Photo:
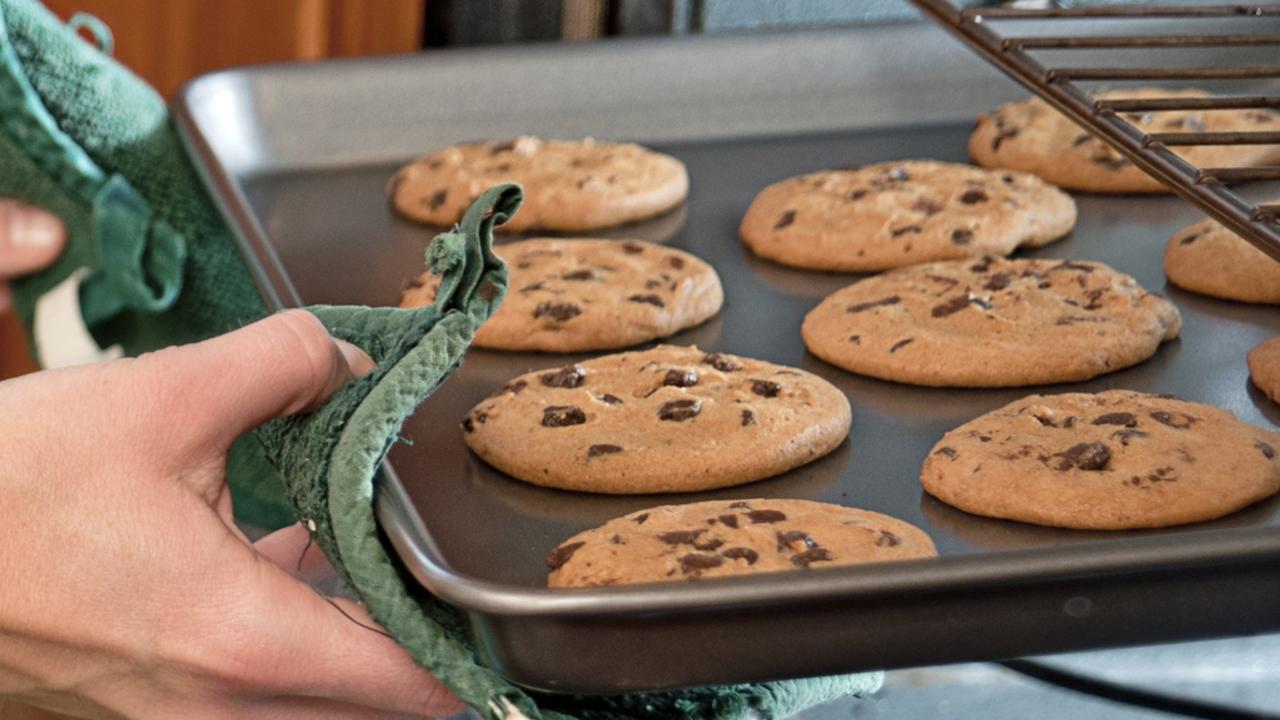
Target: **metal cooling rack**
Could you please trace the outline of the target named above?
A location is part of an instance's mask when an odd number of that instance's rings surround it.
[[[1258,33],[1003,37],[993,25],[1001,21],[1050,21],[1061,18],[1126,20],[1280,17],[1280,4],[1172,6],[1148,5],[1065,8],[976,7],[960,10],[945,0],[910,0],[913,4],[1015,80],[1098,136],[1136,165],[1280,262],[1280,204],[1251,204],[1226,185],[1238,181],[1280,179],[1280,166],[1197,168],[1172,151],[1172,147],[1202,145],[1280,144],[1280,132],[1194,132],[1146,133],[1127,121],[1123,113],[1176,110],[1249,109],[1280,108],[1280,96],[1271,95],[1188,98],[1095,99],[1075,84],[1079,81],[1120,81],[1243,80],[1280,78],[1280,65],[1173,67],[1047,67],[1031,56],[1035,50],[1091,50],[1129,48],[1180,49],[1200,47],[1280,46],[1280,35]]]

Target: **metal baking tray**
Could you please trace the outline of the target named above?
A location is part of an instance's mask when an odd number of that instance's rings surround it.
[[[511,376],[588,357],[470,351],[462,368],[411,417],[392,453],[376,509],[388,537],[417,581],[469,615],[482,659],[516,683],[551,691],[601,693],[760,680],[1260,632],[1280,627],[1280,500],[1273,499],[1217,521],[1161,531],[1074,532],[975,517],[925,496],[916,478],[922,459],[945,430],[1029,393],[1120,388],[1172,393],[1229,408],[1246,421],[1269,427],[1280,421],[1280,409],[1249,384],[1244,355],[1255,343],[1280,332],[1280,315],[1272,308],[1216,301],[1167,287],[1161,267],[1163,245],[1173,231],[1200,215],[1177,197],[1079,197],[1080,223],[1071,238],[1026,255],[1101,259],[1174,299],[1184,315],[1184,333],[1144,364],[1085,383],[1029,389],[971,390],[917,388],[854,376],[806,354],[798,331],[804,312],[857,276],[791,270],[756,258],[743,249],[735,229],[754,193],[779,178],[823,168],[915,157],[962,161],[973,117],[1023,93],[933,26],[917,24],[765,35],[454,51],[396,58],[240,69],[198,78],[173,101],[176,120],[209,186],[235,229],[268,303],[277,308],[307,303],[395,304],[402,282],[420,272],[424,245],[435,231],[400,219],[388,207],[383,185],[400,163],[456,141],[530,133],[556,137],[592,136],[644,142],[684,160],[693,184],[688,204],[666,216],[604,234],[660,241],[695,252],[716,266],[728,297],[721,315],[670,340],[801,367],[825,377],[846,392],[854,408],[850,439],[825,459],[775,478],[727,490],[687,495],[611,497],[537,489],[493,471],[466,450],[457,425],[464,412]],[[942,554],[936,560],[689,583],[574,591],[545,590],[543,557],[563,539],[621,514],[663,503],[750,497],[806,497],[888,513],[926,529]],[[1263,197],[1275,186],[1247,189]]]

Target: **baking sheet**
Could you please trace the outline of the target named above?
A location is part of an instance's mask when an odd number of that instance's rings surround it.
[[[824,296],[858,277],[791,270],[751,256],[736,237],[737,223],[755,193],[774,180],[817,169],[915,157],[962,161],[970,121],[862,128],[853,118],[844,132],[782,124],[778,132],[741,136],[635,137],[686,162],[693,187],[688,204],[667,216],[606,234],[662,242],[694,252],[715,265],[726,287],[726,310],[709,322],[669,340],[810,369],[845,390],[854,408],[850,438],[831,455],[783,476],[735,488],[683,496],[595,496],[531,487],[495,472],[465,450],[457,423],[470,407],[514,375],[592,356],[471,351],[461,369],[411,418],[391,456],[392,478],[378,504],[387,533],[419,581],[470,612],[483,658],[517,682],[552,690],[603,692],[751,680],[1261,631],[1280,626],[1280,500],[1273,499],[1218,521],[1162,531],[1071,532],[970,516],[923,495],[916,478],[922,458],[946,430],[1029,393],[1119,388],[1171,393],[1233,409],[1242,419],[1268,427],[1280,421],[1280,410],[1249,384],[1243,354],[1257,342],[1280,332],[1280,316],[1271,308],[1233,304],[1196,296],[1165,285],[1160,260],[1167,236],[1200,215],[1179,199],[1079,197],[1080,223],[1069,239],[1025,255],[1106,261],[1173,299],[1183,313],[1184,333],[1147,363],[1085,383],[1034,389],[968,390],[917,388],[850,375],[805,353],[799,335],[800,318]],[[662,503],[749,497],[798,497],[857,506],[900,517],[929,531],[943,557],[939,560],[717,582],[566,592],[544,590],[545,553],[576,532],[638,509]],[[269,296],[312,303],[394,304],[402,283],[420,272],[423,250],[434,231],[396,217],[388,207],[383,186],[397,166],[432,146],[473,137],[431,137],[432,144],[395,157],[318,155],[314,166],[261,154],[237,169],[212,150],[221,131],[199,120],[198,96],[177,111],[206,175],[234,220]],[[248,71],[231,78],[244,108],[268,85],[304,74],[318,88],[327,87],[320,69]],[[249,113],[250,128],[264,137],[286,136],[268,112]],[[311,114],[342,104],[329,93],[309,97]],[[366,87],[376,85],[380,65],[367,63]],[[590,134],[610,138],[606,122]],[[1261,198],[1279,188],[1256,187]]]

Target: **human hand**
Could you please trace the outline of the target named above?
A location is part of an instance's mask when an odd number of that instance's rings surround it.
[[[224,472],[228,449],[238,436],[267,420],[314,409],[351,377],[372,371],[372,361],[355,347],[332,339],[314,315],[291,310],[214,340],[109,363],[39,373],[0,383],[0,505],[6,516],[0,569],[0,695],[81,717],[180,718],[352,718],[441,716],[460,711],[463,705],[388,636],[360,625],[377,626],[355,602],[325,598],[292,576],[307,545],[306,530],[295,525],[251,544],[235,525]]]
[[[7,280],[41,270],[53,262],[61,252],[65,242],[65,233],[62,223],[55,217],[43,211],[12,200],[0,199],[0,312],[6,310],[11,302]]]

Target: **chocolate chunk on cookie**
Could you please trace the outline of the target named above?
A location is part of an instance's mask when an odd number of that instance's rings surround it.
[[[806,317],[801,331],[807,348],[820,358],[853,372],[893,381],[930,386],[997,387],[1080,381],[1137,364],[1149,358],[1162,342],[1178,336],[1182,322],[1174,304],[1141,288],[1133,278],[1097,262],[1028,259],[1010,260],[987,257],[978,262],[952,261],[905,268],[862,280],[827,297]]]
[[[1068,233],[1075,223],[1076,209],[1071,197],[1033,176],[1021,173],[994,173],[974,166],[916,160],[873,165],[857,169],[820,172],[781,181],[763,190],[751,204],[739,227],[742,240],[758,255],[787,265],[824,270],[874,271],[932,261],[988,255],[1006,255],[1021,246],[1040,247]]]
[[[1274,451],[1280,435],[1242,422],[1226,409],[1121,389],[1092,394],[1033,395],[986,414],[947,433],[925,459],[919,478],[927,491],[942,501],[974,514],[1066,528],[1111,530],[1168,526],[1208,520],[1231,513],[1280,491],[1280,462]]]
[[[508,264],[511,288],[499,310],[476,332],[475,345],[492,349],[562,352],[615,349],[666,337],[701,323],[718,313],[725,299],[719,277],[710,265],[689,253],[645,242],[589,239],[571,240],[540,238],[498,245],[493,250]],[[414,307],[433,303],[440,283],[429,271],[402,292],[400,307]]]
[[[396,210],[415,220],[444,227],[457,223],[472,200],[489,187],[506,182],[520,183],[526,191],[520,211],[499,229],[510,233],[530,230],[589,231],[652,217],[681,204],[688,192],[688,176],[681,161],[636,145],[599,142],[589,139],[577,141],[548,140],[522,136],[507,141],[456,145],[428,155],[400,169],[387,187]]]
[[[1280,261],[1275,260],[1214,220],[1206,219],[1179,230],[1167,242],[1164,260],[1164,268],[1168,280],[1175,285],[1189,291],[1222,299],[1259,304],[1280,304]]]
[[[974,162],[989,168],[1029,172],[1061,187],[1092,192],[1125,193],[1168,192],[1164,186],[1107,145],[1038,98],[1003,105],[993,113],[980,117],[968,147]],[[1268,130],[1280,130],[1280,114],[1267,110],[1166,111],[1124,115],[1126,119],[1145,133]],[[1230,167],[1268,164],[1280,158],[1280,145],[1207,145],[1172,147],[1175,152],[1197,167]],[[1208,93],[1195,89],[1176,90],[1139,88],[1097,93],[1097,98],[1208,97]]]
[[[548,586],[558,588],[589,587],[639,583],[696,580],[757,573],[806,571],[859,564],[936,557],[934,545],[923,531],[895,518],[869,511],[804,500],[750,499],[750,510],[724,500],[655,507],[642,513],[647,522],[637,523],[635,513],[578,534],[550,551],[547,557]]]
[[[530,372],[505,384],[504,389],[477,404],[463,420],[464,441],[482,459],[502,471],[529,483],[562,489],[614,494],[699,491],[760,480],[811,462],[835,449],[848,435],[851,418],[849,404],[843,393],[826,381],[810,373],[739,356],[706,353],[694,347],[659,346],[651,350],[610,355],[563,367]],[[768,508],[747,508],[742,522],[766,525],[785,520]]]

